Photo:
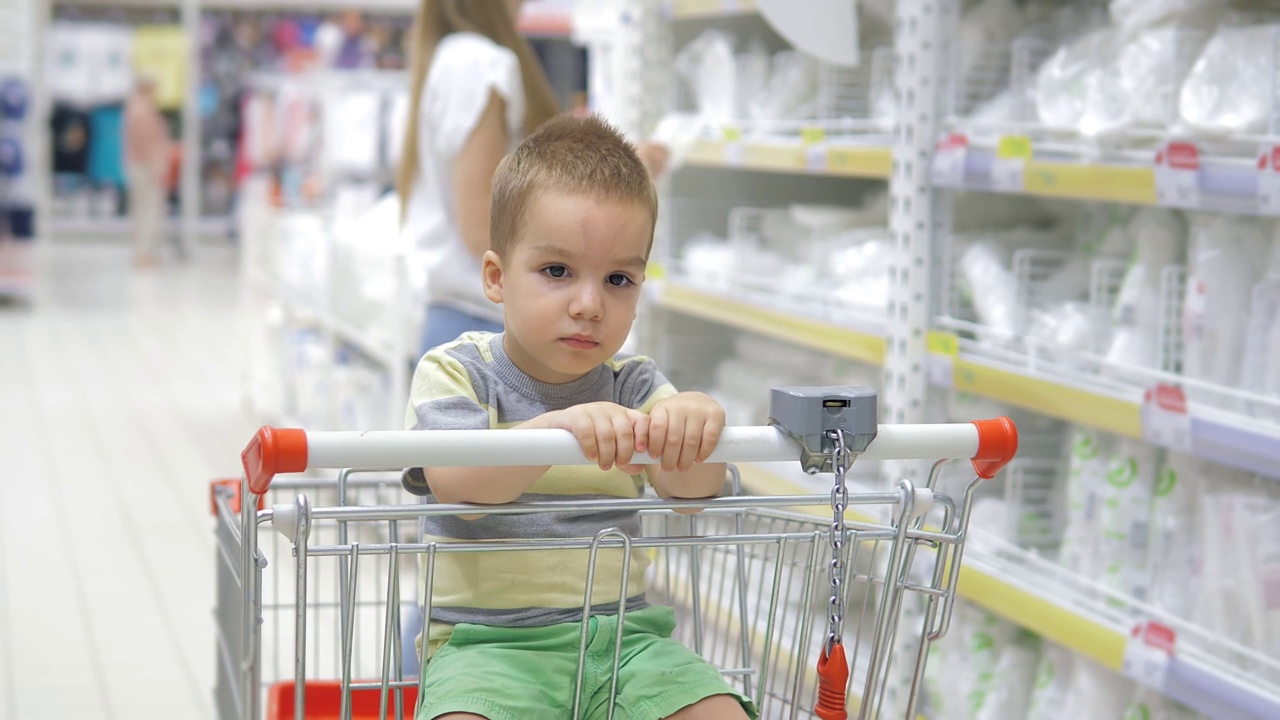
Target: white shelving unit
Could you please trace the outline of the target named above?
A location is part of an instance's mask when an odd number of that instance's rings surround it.
[[[1156,370],[1126,366],[1113,373],[1099,353],[1071,354],[1022,335],[1017,342],[997,342],[962,311],[956,294],[957,236],[967,230],[960,202],[1004,195],[1109,203],[1117,207],[1162,206],[1249,216],[1280,215],[1280,205],[1266,190],[1274,184],[1268,162],[1280,138],[1269,134],[1207,140],[1148,129],[1106,142],[1045,129],[1019,115],[1006,125],[974,124],[966,116],[979,101],[1032,80],[1038,64],[1058,48],[1024,35],[986,44],[981,60],[963,63],[962,0],[898,0],[893,48],[896,110],[892,133],[827,138],[801,122],[791,137],[762,137],[744,123],[713,128],[692,145],[683,168],[665,183],[659,247],[651,274],[650,341],[670,337],[676,356],[663,365],[685,382],[711,384],[714,371],[703,366],[734,351],[715,326],[781,341],[795,349],[882,368],[881,396],[887,422],[923,422],[935,393],[973,395],[1031,413],[1185,453],[1280,481],[1280,424],[1280,399],[1187,378],[1174,362]],[[1280,718],[1280,662],[1231,639],[1060,568],[1036,549],[1021,548],[978,531],[967,557],[959,591],[967,600],[1212,718]],[[877,319],[794,295],[774,282],[746,282],[728,258],[723,273],[693,272],[678,243],[702,231],[727,235],[740,258],[728,207],[793,201],[853,204],[867,188],[848,179],[888,180],[888,231],[899,256],[890,274],[889,302]],[[674,107],[673,53],[705,27],[753,28],[754,5],[694,0],[620,3],[646,52],[635,53],[636,65],[615,67],[611,86],[662,88],[621,109],[628,131],[643,134]],[[1134,663],[1147,647],[1131,631],[1150,620],[1176,630],[1177,644],[1150,671]],[[1183,311],[1179,270],[1169,270],[1161,313],[1166,355],[1176,355]],[[1100,307],[1113,303],[1124,264],[1094,263],[1091,299]],[[1171,181],[1164,161],[1173,141],[1192,146],[1198,165]],[[1015,269],[1019,297],[1028,298],[1047,256],[1031,253]],[[789,493],[806,481],[759,471],[751,479],[757,488]],[[1029,457],[1010,477],[1038,472],[1053,475],[1055,464]],[[1280,132],[1280,105],[1274,102],[1268,133]],[[1187,196],[1172,194],[1172,181],[1195,189]],[[814,294],[822,296],[827,287],[815,281]]]

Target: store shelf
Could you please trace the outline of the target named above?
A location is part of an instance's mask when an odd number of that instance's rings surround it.
[[[936,331],[929,334],[931,376],[933,384],[979,395],[1064,420],[1136,439],[1142,439],[1224,465],[1257,473],[1280,480],[1280,426],[1267,424],[1251,416],[1219,410],[1188,402],[1184,441],[1189,440],[1189,446],[1167,441],[1156,433],[1147,417],[1151,410],[1144,406],[1142,388],[1132,387],[1125,390],[1102,390],[1066,380],[1034,375],[1028,370],[1001,365],[963,350],[961,341],[954,335]]]
[[[959,149],[954,147],[935,156],[934,185],[941,187],[1062,199],[1158,206],[1249,215],[1280,216],[1280,193],[1268,194],[1256,158],[1198,156],[1199,170],[1188,171],[1193,192],[1183,198],[1176,195],[1171,183],[1163,189],[1154,161],[1155,151],[1094,159],[1057,153],[1036,154],[1023,160],[1003,156],[998,148],[969,146]]]
[[[282,280],[261,272],[253,272],[250,277],[256,288],[274,296],[294,314],[303,317],[309,325],[313,325],[323,332],[331,333],[337,341],[356,349],[369,359],[395,372],[408,365],[409,359],[400,357],[390,343],[384,339],[371,335],[354,324],[335,315],[325,307],[323,300],[315,293],[295,287]]]
[[[879,365],[884,363],[886,344],[883,335],[858,330],[828,322],[801,317],[771,308],[758,303],[692,287],[675,281],[663,281],[658,296],[658,304],[662,307],[695,317],[853,360]]]
[[[672,19],[690,19],[723,17],[735,15],[754,14],[758,9],[754,0],[664,0],[662,8],[665,16]]]
[[[807,144],[798,140],[793,142],[744,140],[740,141],[698,141],[686,158],[686,163],[707,167],[734,168],[763,171],[883,179],[888,179],[892,172],[892,153],[887,147],[854,145],[841,143]]]
[[[1125,658],[1132,624],[1126,611],[1103,606],[1096,613],[1073,601],[1073,593],[1052,591],[1061,581],[1064,571],[1052,569],[1048,562],[1016,548],[999,548],[996,543],[983,542],[971,535],[967,543],[957,589],[957,595],[1074,652],[1086,656],[1114,672],[1125,674]],[[1269,694],[1258,679],[1249,677],[1246,671],[1228,672],[1222,661],[1216,661],[1197,648],[1178,648],[1171,657],[1162,682],[1151,687],[1186,706],[1217,719],[1280,718],[1280,690]],[[827,490],[816,483],[792,479],[756,465],[740,466],[743,485],[748,493],[766,495],[795,495]],[[1094,591],[1090,580],[1076,577],[1084,597]],[[804,512],[825,517],[818,508],[799,508]]]

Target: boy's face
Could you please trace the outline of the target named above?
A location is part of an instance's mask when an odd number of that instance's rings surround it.
[[[564,383],[581,377],[616,354],[626,340],[635,316],[651,240],[652,222],[648,208],[638,202],[605,200],[589,195],[545,191],[532,200],[528,220],[505,258],[489,250],[483,258],[483,282],[488,299],[504,305],[506,352],[521,371],[542,382]]]

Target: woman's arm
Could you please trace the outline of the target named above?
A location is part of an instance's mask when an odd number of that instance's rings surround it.
[[[454,160],[453,178],[458,225],[464,245],[476,258],[480,258],[490,247],[490,206],[493,177],[499,163],[506,153],[509,138],[505,123],[506,103],[496,91],[491,91],[489,101],[476,126]]]

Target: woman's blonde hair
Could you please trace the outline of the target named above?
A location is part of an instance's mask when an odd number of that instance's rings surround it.
[[[420,107],[431,62],[439,42],[447,35],[456,32],[473,32],[484,36],[515,53],[519,61],[525,98],[525,135],[529,134],[544,122],[560,112],[557,100],[538,58],[525,38],[518,33],[508,0],[422,0],[413,31],[411,58],[411,97],[407,127],[397,174],[397,187],[401,200],[403,218],[418,171],[420,137]]]

